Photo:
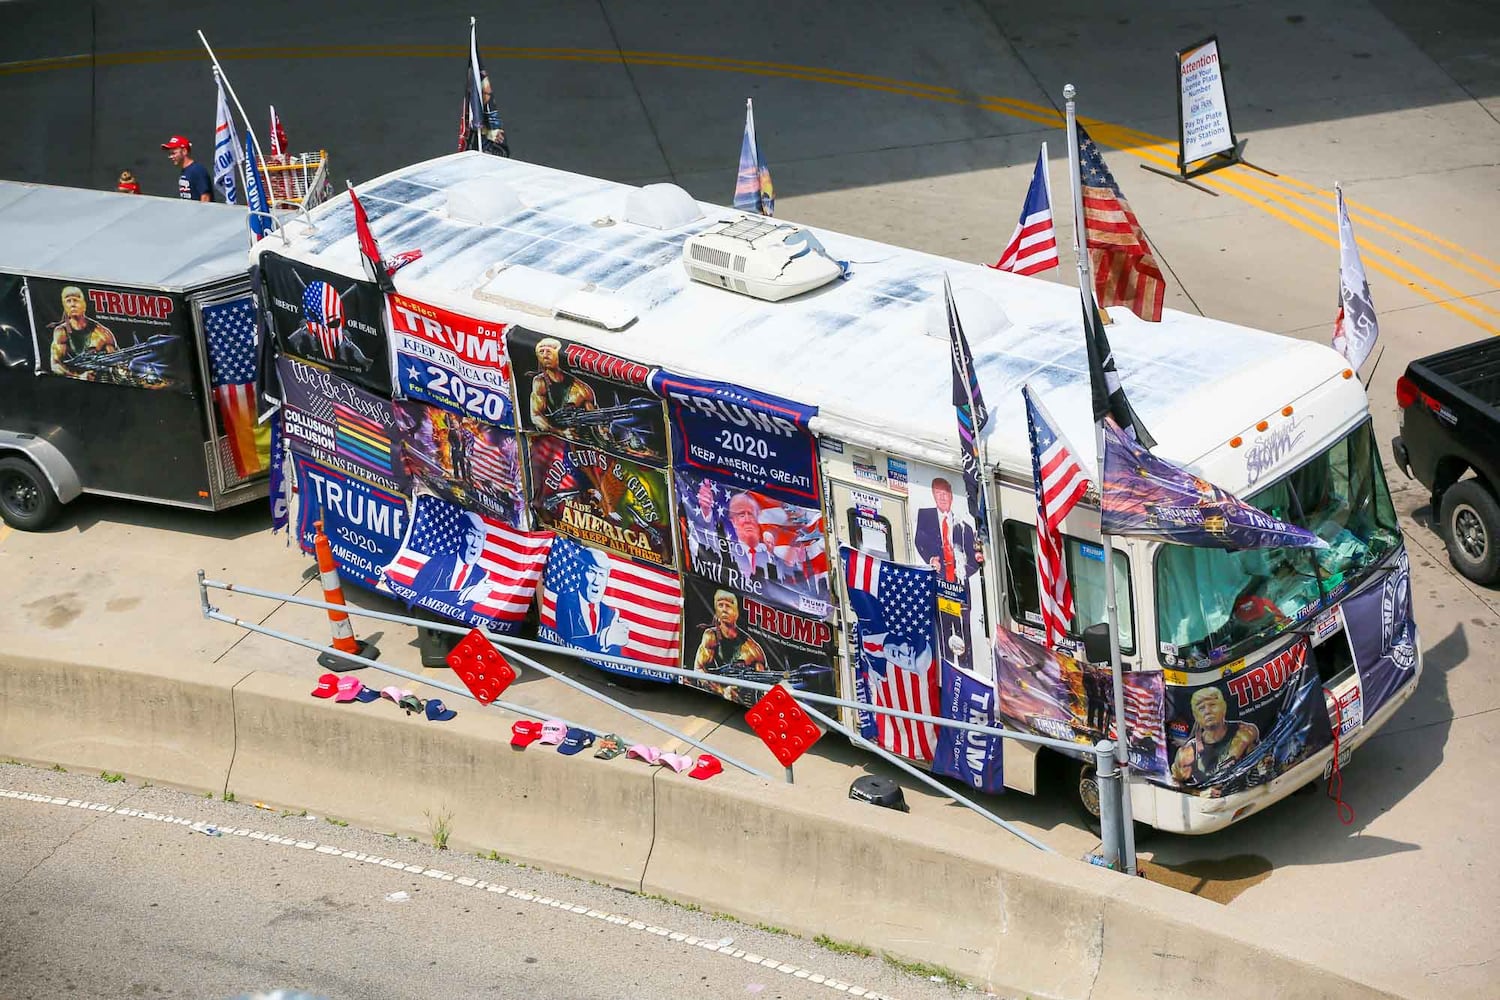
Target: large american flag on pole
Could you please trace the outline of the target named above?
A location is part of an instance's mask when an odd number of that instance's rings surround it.
[[[939,703],[938,662],[935,654],[936,572],[924,567],[911,567],[883,560],[845,546],[839,551],[845,567],[847,594],[856,619],[855,630],[858,652],[856,670],[861,673],[873,705],[936,716]],[[876,743],[885,750],[919,761],[932,761],[938,736],[935,724],[876,714]]]
[[[1059,265],[1047,171],[1047,145],[1043,142],[1017,226],[994,268],[1023,275],[1034,275]]]
[[[213,394],[236,471],[243,479],[264,468],[256,443],[256,318],[253,300],[247,296],[216,305],[205,306],[202,310]]]
[[[1164,302],[1165,282],[1140,225],[1108,168],[1098,148],[1081,123],[1077,127],[1085,232],[1097,299],[1100,306],[1126,305],[1142,320],[1160,322]]]
[[[652,666],[679,667],[682,608],[682,588],[678,574],[650,567],[599,549],[592,549],[565,537],[558,537],[552,548],[543,582],[539,624],[555,632],[557,628],[557,607],[560,598],[582,593],[585,585],[584,570],[595,563],[595,553],[605,555],[610,571],[601,603],[615,610],[628,627],[629,637],[622,645],[619,655]]]
[[[1037,506],[1037,538],[1036,555],[1040,609],[1044,627],[1046,645],[1050,648],[1067,635],[1074,613],[1073,598],[1065,564],[1061,528],[1064,519],[1085,496],[1090,482],[1072,449],[1068,446],[1043,406],[1026,384],[1021,388],[1026,406]]]
[[[472,602],[473,613],[501,622],[514,624],[523,620],[535,595],[554,537],[550,532],[524,532],[496,519],[463,509],[441,497],[424,493],[417,495],[408,532],[394,560],[385,570],[386,581],[413,589],[420,571],[432,559],[462,552],[466,526],[476,518],[483,522],[486,533],[477,565],[487,573],[488,592]]]

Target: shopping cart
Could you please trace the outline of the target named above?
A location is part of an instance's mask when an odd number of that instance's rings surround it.
[[[263,165],[272,210],[283,209],[310,209],[332,195],[333,189],[327,173],[327,151],[321,151],[268,157]]]

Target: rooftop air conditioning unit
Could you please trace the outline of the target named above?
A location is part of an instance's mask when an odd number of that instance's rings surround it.
[[[702,232],[688,237],[684,244],[683,263],[691,279],[769,301],[779,301],[820,287],[844,274],[842,266],[830,256],[811,232],[796,226],[758,217],[743,217],[736,220],[722,221]]]

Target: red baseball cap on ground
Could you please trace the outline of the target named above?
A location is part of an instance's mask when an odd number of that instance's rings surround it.
[[[521,720],[513,723],[511,745],[518,748],[524,748],[537,740],[542,734],[542,724],[536,721],[526,720]]]
[[[191,147],[191,143],[186,137],[179,135],[174,135],[166,142],[160,145],[163,150],[168,150],[180,148],[187,149]]]
[[[690,777],[701,780],[706,780],[722,772],[722,765],[718,758],[706,753],[700,755],[693,767],[688,773]]]

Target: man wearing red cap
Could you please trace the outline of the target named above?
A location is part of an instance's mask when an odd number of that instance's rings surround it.
[[[161,145],[162,149],[168,152],[171,163],[181,169],[178,193],[182,199],[204,202],[213,202],[211,179],[206,169],[191,158],[191,142],[181,135],[175,135]]]

